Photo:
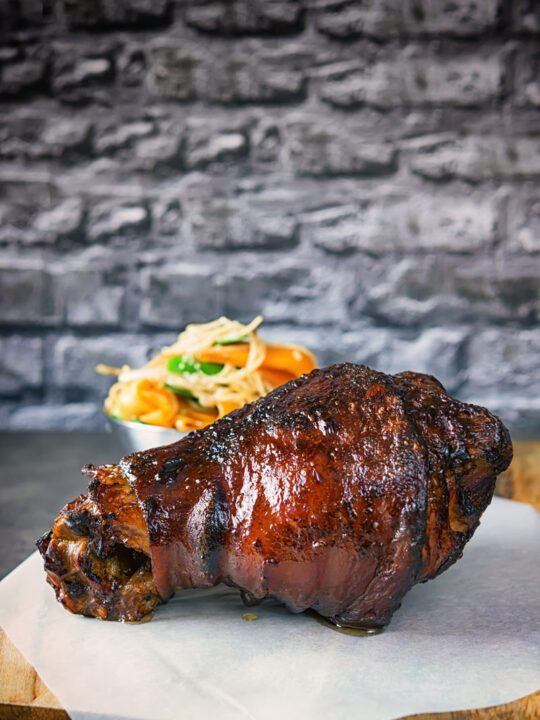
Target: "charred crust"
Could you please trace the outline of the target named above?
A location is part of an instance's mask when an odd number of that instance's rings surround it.
[[[450,461],[453,466],[458,466],[463,465],[467,463],[471,460],[471,456],[465,444],[461,442],[456,449],[450,453]]]
[[[259,598],[252,594],[250,591],[240,588],[240,593],[243,604],[248,607],[253,607],[258,605],[262,603],[262,598]]]
[[[91,496],[95,494],[98,489],[100,485],[100,480],[96,477],[95,477],[89,482],[88,487],[88,491]]]
[[[486,459],[493,468],[495,473],[500,473],[508,467],[513,457],[513,449],[510,434],[507,428],[498,418],[494,418],[497,424],[496,442],[486,449]]]
[[[94,572],[91,559],[86,554],[81,561],[81,569],[85,576],[91,581],[97,584],[101,584],[102,580],[99,575]]]
[[[88,511],[71,511],[66,514],[65,523],[66,527],[74,534],[78,536],[87,536],[89,533],[92,519]]]
[[[98,475],[99,467],[92,464],[87,464],[82,467],[81,472],[89,477],[94,478]]]
[[[467,541],[473,533],[476,526],[474,526],[468,535],[461,535],[459,540],[457,540],[452,550],[448,556],[438,568],[435,574],[426,578],[426,579],[421,582],[424,582],[431,578],[439,575],[450,567],[462,557],[464,547]]]
[[[156,481],[161,484],[169,484],[175,481],[182,464],[182,456],[177,456],[167,459],[162,465],[159,471],[156,475]]]
[[[355,520],[359,517],[355,510],[353,504],[351,500],[343,499],[342,504],[349,518]]]
[[[150,543],[159,543],[161,534],[159,522],[159,519],[155,517],[158,509],[158,501],[154,498],[147,498],[142,504],[145,518],[149,534]]]
[[[109,542],[104,541],[104,537],[100,535],[95,538],[91,539],[88,544],[88,548],[100,559],[105,559],[109,555],[110,551],[114,544],[112,540],[107,541]]]
[[[473,498],[466,488],[458,480],[456,483],[456,490],[459,508],[463,515],[468,516],[478,515],[481,508],[477,506]],[[481,505],[479,501],[477,505]]]
[[[147,522],[149,534],[149,538],[151,543],[159,543],[161,532],[160,534],[160,530],[159,523],[155,522],[151,519],[147,519]]]
[[[67,594],[73,601],[84,595],[86,591],[86,587],[79,580],[73,579],[75,580],[67,580],[64,582]]]
[[[227,530],[229,515],[225,493],[219,483],[216,483],[206,516],[204,531],[204,549],[202,557],[202,568],[206,575],[212,577],[217,571],[219,563],[219,554],[224,545]]]
[[[43,534],[35,543],[41,555],[44,556],[53,534],[53,530],[49,530],[49,531]]]
[[[158,502],[155,498],[151,497],[146,499],[143,503],[145,514],[149,515],[153,515],[157,511],[158,507]]]

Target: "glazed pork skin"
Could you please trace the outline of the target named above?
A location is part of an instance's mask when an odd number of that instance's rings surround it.
[[[119,465],[93,469],[89,493],[64,508],[51,531],[38,542],[49,578],[60,601],[71,611],[111,619],[137,620],[180,588],[209,587],[221,582],[239,588],[247,605],[274,596],[295,613],[311,608],[338,625],[376,629],[385,626],[411,586],[436,576],[459,558],[492,497],[496,476],[508,466],[513,455],[509,434],[500,420],[485,409],[453,400],[433,377],[408,372],[390,376],[363,366],[346,363],[311,372],[176,443],[125,457]]]

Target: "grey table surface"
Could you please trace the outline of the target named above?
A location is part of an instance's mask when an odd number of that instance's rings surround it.
[[[0,434],[0,578],[2,578],[35,550],[35,540],[50,528],[54,519],[64,504],[73,499],[86,489],[89,480],[80,473],[81,467],[88,463],[99,464],[116,462],[124,454],[111,435],[105,432],[14,432]]]

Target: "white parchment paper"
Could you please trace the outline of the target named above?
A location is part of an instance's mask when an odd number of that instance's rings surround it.
[[[235,591],[227,588],[179,593],[169,604],[158,609],[152,622],[140,625],[101,622],[71,615],[55,601],[52,589],[46,584],[40,557],[32,555],[0,583],[0,624],[75,720],[122,719],[198,720],[353,719],[388,720],[410,713],[466,709],[511,701],[540,689],[540,515],[532,507],[495,498],[461,560],[436,580],[413,588],[387,630],[379,636],[352,637],[329,630],[307,615],[293,615],[272,602],[252,609],[259,617],[254,623],[241,620],[246,610]]]

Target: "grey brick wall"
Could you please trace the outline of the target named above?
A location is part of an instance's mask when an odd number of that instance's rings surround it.
[[[518,432],[540,431],[540,11],[538,0],[363,0],[47,0],[0,0],[0,424],[4,427],[98,427],[104,422],[99,407],[109,381],[94,374],[95,363],[142,363],[151,351],[170,341],[186,321],[206,321],[222,313],[245,320],[262,311],[266,337],[300,341],[315,349],[323,363],[347,358],[391,371],[409,368],[435,373],[460,398],[490,405]]]

